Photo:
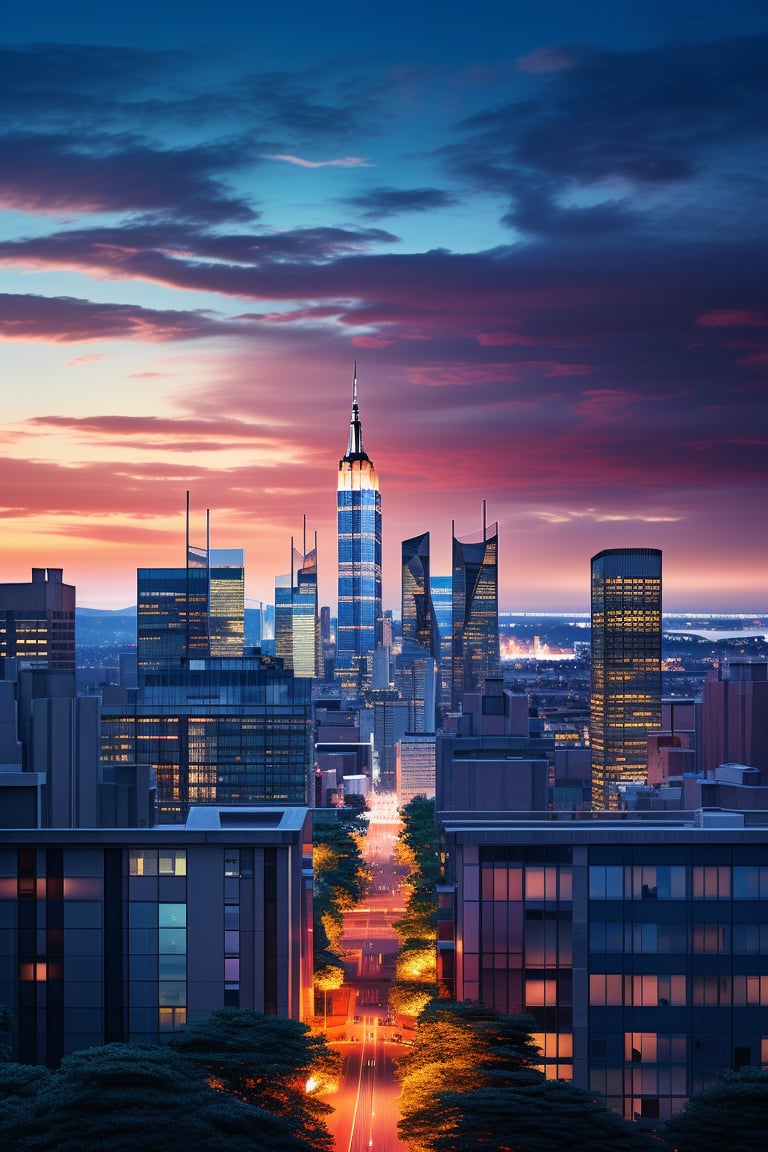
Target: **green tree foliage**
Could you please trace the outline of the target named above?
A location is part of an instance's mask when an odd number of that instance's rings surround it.
[[[437,918],[434,892],[427,895],[412,892],[405,912],[399,920],[393,922],[393,926],[400,937],[403,941],[412,939],[419,940],[435,939],[436,935]]]
[[[405,913],[394,925],[400,939],[400,947],[396,957],[396,979],[390,991],[390,1005],[393,1010],[416,1016],[436,993],[436,943],[437,903],[436,886],[440,878],[439,836],[436,824],[434,801],[417,795],[401,811],[402,826],[395,852],[396,861],[410,869],[406,881],[410,892]]]
[[[211,1152],[309,1152],[313,1145],[293,1132],[284,1119],[215,1089],[182,1056],[159,1046],[114,1044],[79,1052],[65,1058],[55,1074],[34,1068],[25,1069],[28,1079],[26,1090],[22,1086],[23,1075],[17,1066],[15,1090],[0,1098],[0,1152],[157,1152],[188,1152],[192,1148]]]
[[[717,1083],[692,1096],[684,1110],[668,1121],[662,1134],[671,1147],[681,1152],[764,1152],[768,1144],[768,1071],[749,1067],[738,1070],[724,1072]]]
[[[402,1082],[400,1134],[416,1152],[582,1152],[651,1152],[646,1133],[632,1126],[589,1094],[564,1081],[547,1081],[536,1066],[540,1056],[529,1032],[535,1023],[530,1017],[498,1014],[482,1005],[432,1000],[420,1016],[413,1048],[400,1060],[399,1073]]]
[[[349,812],[332,821],[316,821],[313,830],[313,861],[315,876],[314,905],[314,951],[316,968],[322,968],[333,964],[340,965],[340,943],[343,930],[343,913],[356,905],[366,893],[370,879],[370,871],[363,857],[361,843],[368,824],[358,812]]]
[[[305,1025],[243,1009],[225,1008],[214,1012],[198,1023],[191,1024],[173,1036],[169,1046],[199,1069],[212,1085],[282,1119],[290,1132],[306,1141],[306,1147],[330,1150],[332,1142],[323,1120],[332,1108],[305,1090],[310,1075],[321,1081],[338,1077],[340,1059],[336,1053],[327,1048],[323,1037],[311,1034]]]
[[[512,1083],[528,1082],[537,1076],[532,1066],[540,1056],[529,1034],[533,1022],[529,1017],[502,1015],[483,1006],[433,999],[420,1014],[413,1046],[400,1061],[398,1071],[402,1084],[400,1133],[413,1148],[425,1152],[434,1148],[435,1136],[451,1132],[442,1113],[441,1094],[457,1091],[462,1092],[489,1086],[507,1087]]]
[[[435,984],[408,980],[393,983],[389,992],[389,1001],[390,1009],[394,1012],[416,1017],[435,996]]]
[[[428,896],[434,892],[435,885],[439,882],[441,871],[438,828],[436,823],[434,799],[429,799],[424,796],[416,796],[401,810],[402,828],[400,835],[400,841],[413,856],[416,865],[407,881],[416,892],[421,892]]]
[[[436,1137],[432,1146],[436,1152],[587,1152],[651,1152],[657,1145],[646,1132],[629,1123],[589,1093],[566,1081],[547,1080],[539,1074],[533,1074],[529,1083],[506,1084],[475,1089],[462,1093],[450,1092],[438,1094],[441,1121],[448,1131]]]

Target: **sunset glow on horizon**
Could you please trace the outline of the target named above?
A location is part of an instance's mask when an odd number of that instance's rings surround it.
[[[0,168],[0,347],[4,400],[0,465],[1,581],[29,580],[31,567],[61,567],[83,605],[117,608],[136,603],[136,568],[183,563],[185,492],[191,492],[194,543],[204,542],[206,508],[211,510],[213,546],[246,549],[246,597],[270,602],[303,522],[319,536],[320,602],[336,604],[336,475],[347,441],[355,359],[365,447],[381,480],[385,608],[400,609],[400,540],[430,530],[434,574],[450,574],[451,520],[460,536],[480,528],[482,499],[500,526],[500,610],[587,610],[590,556],[607,547],[662,548],[665,611],[767,611],[768,289],[765,276],[764,139],[768,14],[739,1],[725,12],[709,1],[693,16],[655,4],[605,25],[596,4],[544,12],[524,6],[508,36],[493,34],[507,6],[484,0],[468,19],[429,2],[417,13],[396,2],[382,27],[364,35],[345,1],[324,14],[300,2],[291,22],[224,0],[213,27],[207,6],[165,4],[160,18],[141,0],[131,21],[84,3],[68,14],[50,1],[18,15],[0,50],[5,110]]]

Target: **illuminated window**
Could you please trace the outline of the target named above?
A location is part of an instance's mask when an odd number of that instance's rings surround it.
[[[693,897],[697,899],[729,899],[731,894],[731,871],[729,867],[708,866],[704,867],[696,866],[692,868],[692,879]]]

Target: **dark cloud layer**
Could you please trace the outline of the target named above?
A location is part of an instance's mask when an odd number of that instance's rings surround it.
[[[768,296],[764,142],[768,37],[622,49],[546,44],[476,89],[458,75],[439,88],[442,130],[427,142],[408,132],[427,117],[428,79],[408,64],[362,78],[358,67],[220,74],[213,56],[48,44],[0,51],[0,98],[9,117],[0,129],[0,206],[37,216],[28,229],[3,232],[0,263],[9,274],[0,303],[0,340],[62,344],[131,340],[135,395],[162,394],[167,416],[69,413],[20,419],[4,440],[13,458],[0,462],[7,518],[18,517],[23,491],[29,516],[79,514],[91,522],[72,531],[118,542],[121,526],[102,527],[112,512],[143,517],[148,493],[158,493],[158,514],[172,515],[184,484],[203,487],[241,529],[250,531],[254,507],[280,538],[332,478],[346,430],[345,372],[358,355],[368,445],[382,473],[390,519],[408,533],[425,529],[414,517],[466,515],[485,494],[518,529],[630,523],[630,531],[699,536],[744,534],[765,490],[768,437]],[[71,444],[75,465],[19,457],[51,438]],[[172,370],[148,349],[147,364],[134,364],[138,346],[173,343]],[[397,120],[403,139],[369,161],[380,131]],[[104,346],[68,362],[71,377],[103,371],[88,363]],[[400,216],[407,242],[377,224]],[[465,223],[475,209],[484,250]],[[197,341],[187,374],[183,343]],[[294,201],[284,204],[274,189],[291,188]],[[587,536],[597,548],[621,541]],[[326,524],[332,534],[332,479]]]
[[[202,312],[146,309],[138,306],[118,304],[99,304],[86,300],[68,297],[46,297],[28,294],[5,294],[0,294],[0,341],[41,341],[59,343],[70,343],[98,340],[136,339],[151,342],[177,341],[224,335],[235,328],[216,321]]]
[[[342,202],[357,210],[364,216],[370,219],[378,219],[403,213],[424,212],[451,206],[457,203],[457,197],[441,189],[427,187],[407,189],[385,188],[373,188],[362,195],[346,199]]]
[[[586,240],[632,222],[632,211],[642,212],[637,201],[622,203],[620,191],[610,191],[612,181],[627,181],[635,190],[694,181],[727,153],[732,179],[745,176],[745,156],[738,151],[745,144],[757,145],[764,138],[765,109],[768,104],[768,36],[755,36],[708,43],[673,44],[643,51],[620,52],[570,47],[560,50],[559,65],[540,71],[526,96],[475,115],[462,122],[464,139],[444,150],[449,167],[485,189],[492,187],[509,196],[512,206],[505,220],[524,232],[564,237],[567,233]],[[605,204],[589,207],[566,200],[581,189],[602,187]],[[755,161],[754,151],[749,154],[750,167]]]

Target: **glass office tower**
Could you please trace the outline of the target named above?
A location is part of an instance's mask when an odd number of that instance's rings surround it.
[[[494,523],[488,527],[484,525],[482,533],[460,539],[453,535],[453,572],[452,585],[453,637],[451,705],[455,711],[461,707],[463,694],[477,689],[485,677],[498,675],[500,665],[498,611],[498,525]]]
[[[357,398],[357,379],[355,371],[352,410],[347,453],[339,462],[337,493],[338,569],[338,615],[336,665],[344,680],[344,673],[352,669],[382,641],[382,559],[381,502],[378,477],[372,462],[364,450]]]
[[[137,569],[137,664],[140,677],[148,669],[178,666],[195,657],[242,657],[244,650],[244,554],[242,549],[213,549],[189,547],[186,568]]]
[[[439,640],[439,655],[438,659],[439,677],[439,687],[438,704],[445,708],[450,707],[452,678],[452,576],[430,576],[430,584],[432,604]]]
[[[438,660],[439,656],[439,638],[430,585],[430,534],[427,532],[402,542],[402,590],[401,609],[402,631],[402,650],[404,654],[414,650],[428,653]]]
[[[244,653],[244,551],[240,549],[211,549],[209,553],[209,619],[210,653],[211,657],[242,657]]]
[[[210,803],[229,805],[306,805],[311,799],[311,747],[310,742],[311,682],[260,657],[237,659],[192,659],[187,666],[146,671],[139,698],[124,705],[104,706],[101,716],[101,759],[103,765],[135,764],[148,766],[156,785],[158,823],[183,823],[190,805]]]
[[[317,571],[317,538],[312,550],[303,553],[294,547],[292,538],[291,545],[292,568],[290,573],[277,577],[275,587],[275,655],[282,660],[285,668],[292,669],[296,676],[312,678],[319,677],[321,673],[321,658],[318,604]]]
[[[590,740],[592,751],[592,790],[594,807],[615,808],[621,806],[622,785],[647,781],[647,733],[661,726],[661,551],[647,547],[603,550],[591,559],[591,705]]]

